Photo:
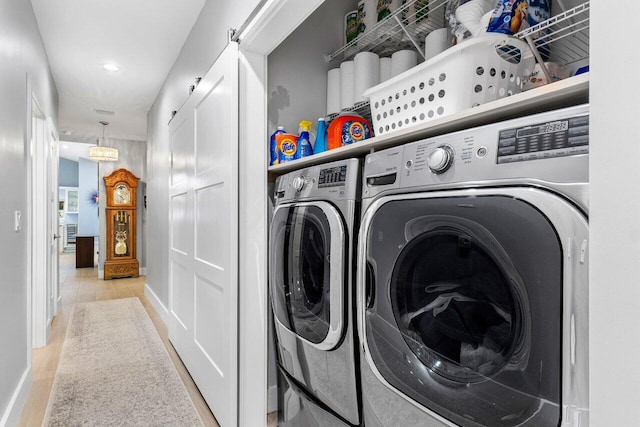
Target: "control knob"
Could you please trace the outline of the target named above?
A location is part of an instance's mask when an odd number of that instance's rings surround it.
[[[296,191],[300,191],[304,188],[305,184],[305,179],[301,176],[297,176],[299,177],[295,177],[292,182],[292,186]]]
[[[449,169],[453,162],[454,155],[453,150],[450,146],[446,145],[442,145],[434,149],[430,154],[428,158],[428,166],[431,171],[436,174],[440,174],[444,172]]]

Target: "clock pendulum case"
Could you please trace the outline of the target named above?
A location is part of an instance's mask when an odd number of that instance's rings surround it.
[[[139,179],[126,169],[119,169],[104,177],[106,189],[106,259],[104,265],[104,279],[128,277],[139,277],[139,265],[136,255],[136,192]]]

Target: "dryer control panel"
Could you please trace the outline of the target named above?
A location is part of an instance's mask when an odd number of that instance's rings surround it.
[[[581,116],[550,121],[524,126],[500,130],[499,134],[497,156],[497,163],[506,163],[567,156],[588,153],[589,133],[589,115]]]
[[[288,173],[277,177],[274,196],[276,203],[313,199],[326,200],[356,200],[360,194],[360,163],[358,159],[345,159],[321,165],[313,166]]]

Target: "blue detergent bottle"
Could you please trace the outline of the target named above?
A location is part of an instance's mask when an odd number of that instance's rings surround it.
[[[314,147],[314,155],[322,152],[327,151],[327,129],[326,124],[324,118],[319,118],[317,126],[317,134]]]
[[[270,138],[270,165],[275,165],[279,164],[279,148],[276,139],[276,135],[279,133],[285,133],[284,126],[277,126],[276,132],[273,132]]]
[[[302,120],[299,124],[300,129],[299,136],[299,142],[300,158],[308,157],[314,154],[313,147],[311,141],[311,126],[314,124],[310,121],[306,120]]]

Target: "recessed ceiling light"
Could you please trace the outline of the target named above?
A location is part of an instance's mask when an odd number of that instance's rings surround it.
[[[102,65],[103,69],[104,69],[108,71],[115,72],[119,71],[119,67],[116,64],[112,63],[106,63]]]
[[[62,147],[64,149],[68,149],[69,147],[69,145],[67,144],[63,144]]]

